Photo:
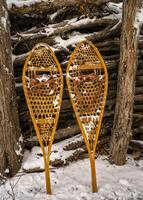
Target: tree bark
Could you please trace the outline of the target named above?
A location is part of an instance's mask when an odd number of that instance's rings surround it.
[[[120,55],[120,63],[118,72],[117,95],[113,127],[110,148],[110,161],[118,165],[122,165],[125,163],[128,146],[132,135],[132,131],[131,126],[132,128],[133,112],[134,97],[135,85],[135,78],[137,66],[137,43],[139,32],[139,23],[137,28],[136,25],[135,27],[138,12],[142,2],[141,0],[125,0],[123,4],[123,23],[121,40]]]
[[[6,174],[10,176],[11,176],[15,174],[18,170],[20,168],[21,154],[21,149],[22,138],[20,132],[19,124],[17,107],[16,100],[15,87],[12,64],[11,53],[10,27],[9,21],[8,18],[8,14],[5,0],[0,0],[0,55],[0,174],[4,174],[6,169],[10,172]]]

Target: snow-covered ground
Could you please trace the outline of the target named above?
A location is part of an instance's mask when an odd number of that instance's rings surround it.
[[[23,169],[32,169],[38,167],[43,169],[43,159],[40,155],[40,147],[34,147],[31,153],[27,151],[25,152],[23,161],[22,168],[18,174],[14,177],[8,180],[5,184],[0,186],[0,200],[8,200],[12,199],[19,200],[80,200],[94,200],[92,199],[101,200],[143,200],[143,160],[136,162],[132,158],[128,158],[127,164],[123,166],[119,166],[111,165],[108,161],[106,157],[98,157],[96,161],[97,174],[98,192],[93,194],[91,191],[91,183],[90,170],[89,159],[85,159],[81,161],[75,162],[66,167],[56,168],[51,167],[52,196],[46,195],[45,181],[45,177],[44,173],[35,173],[27,174],[23,172]],[[66,153],[62,150],[65,143],[69,143],[71,139],[70,139],[63,142],[53,145],[53,149],[51,159],[64,157],[64,159],[72,153],[72,150]],[[74,139],[78,139],[77,135]]]

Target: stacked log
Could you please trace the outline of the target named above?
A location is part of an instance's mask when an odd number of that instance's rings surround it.
[[[80,133],[79,127],[77,129],[77,124],[67,89],[65,77],[67,62],[77,42],[86,39],[90,40],[97,46],[105,61],[108,69],[109,79],[108,94],[101,133],[106,133],[110,134],[113,122],[114,110],[116,101],[117,85],[117,81],[120,49],[121,19],[121,9],[119,4],[113,4],[109,3],[99,8],[95,6],[95,10],[90,4],[84,5],[85,6],[83,10],[79,10],[80,7],[76,7],[71,5],[60,9],[54,13],[55,9],[51,10],[47,16],[44,12],[36,13],[33,17],[29,12],[27,16],[20,13],[16,15],[15,7],[12,8],[10,13],[11,19],[11,26],[13,54],[14,68],[17,95],[21,128],[23,134],[26,139],[34,135],[34,130],[31,121],[23,92],[21,80],[24,62],[29,52],[36,43],[41,42],[48,43],[53,49],[58,59],[61,64],[64,76],[64,86],[62,107],[61,109],[56,138],[59,140]],[[143,31],[141,31],[139,39],[138,62],[138,68],[136,76],[136,84],[135,95],[134,110],[133,131],[136,135],[143,134],[142,124],[143,120],[143,71],[142,67],[143,59]],[[20,25],[24,23],[24,26]],[[66,134],[62,134],[63,131]]]

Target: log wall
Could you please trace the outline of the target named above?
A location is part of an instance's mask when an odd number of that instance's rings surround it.
[[[109,133],[112,127],[116,97],[117,80],[119,60],[121,25],[122,25],[121,16],[121,8],[116,4],[106,4],[106,5],[97,9],[87,6],[82,10],[78,7],[69,7],[61,9],[56,12],[46,16],[38,17],[38,15],[32,17],[31,15],[15,16],[11,15],[11,35],[13,51],[13,59],[15,76],[17,97],[19,108],[19,114],[21,129],[25,138],[28,138],[34,135],[34,131],[26,104],[21,82],[22,71],[24,62],[28,53],[37,42],[46,42],[53,48],[62,67],[65,78],[65,73],[68,59],[74,48],[76,43],[84,38],[92,41],[97,46],[105,61],[108,68],[109,78],[108,95],[104,117],[102,125],[102,133]],[[138,68],[136,76],[136,85],[134,107],[133,134],[140,136],[143,134],[142,124],[143,120],[143,65],[143,30],[142,30],[139,38],[138,61]],[[76,121],[67,90],[66,82],[65,80],[62,106],[59,119],[57,135],[56,136],[56,140],[58,140],[69,137],[80,132]],[[63,41],[60,44],[59,41]],[[60,133],[64,132],[64,134]]]

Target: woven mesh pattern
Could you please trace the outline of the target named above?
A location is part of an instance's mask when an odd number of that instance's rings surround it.
[[[43,142],[49,142],[50,139],[52,134],[54,125],[60,109],[60,104],[61,98],[60,94],[62,89],[61,84],[62,86],[62,76],[60,72],[56,62],[53,56],[51,51],[47,45],[44,45],[40,44],[42,45],[37,45],[35,49],[33,51],[29,60],[27,64],[27,68],[25,72],[26,90],[29,105],[32,111],[32,113],[31,113],[34,117],[37,126]]]
[[[70,95],[77,118],[79,118],[83,127],[85,133],[87,137],[90,147],[91,151],[93,148],[96,138],[96,132],[99,122],[99,121],[102,117],[102,112],[104,108],[105,104],[105,99],[104,94],[105,90],[106,80],[104,68],[96,54],[95,50],[92,45],[88,42],[83,42],[79,47],[73,54],[70,62],[69,65],[67,73],[67,83],[69,87]]]

